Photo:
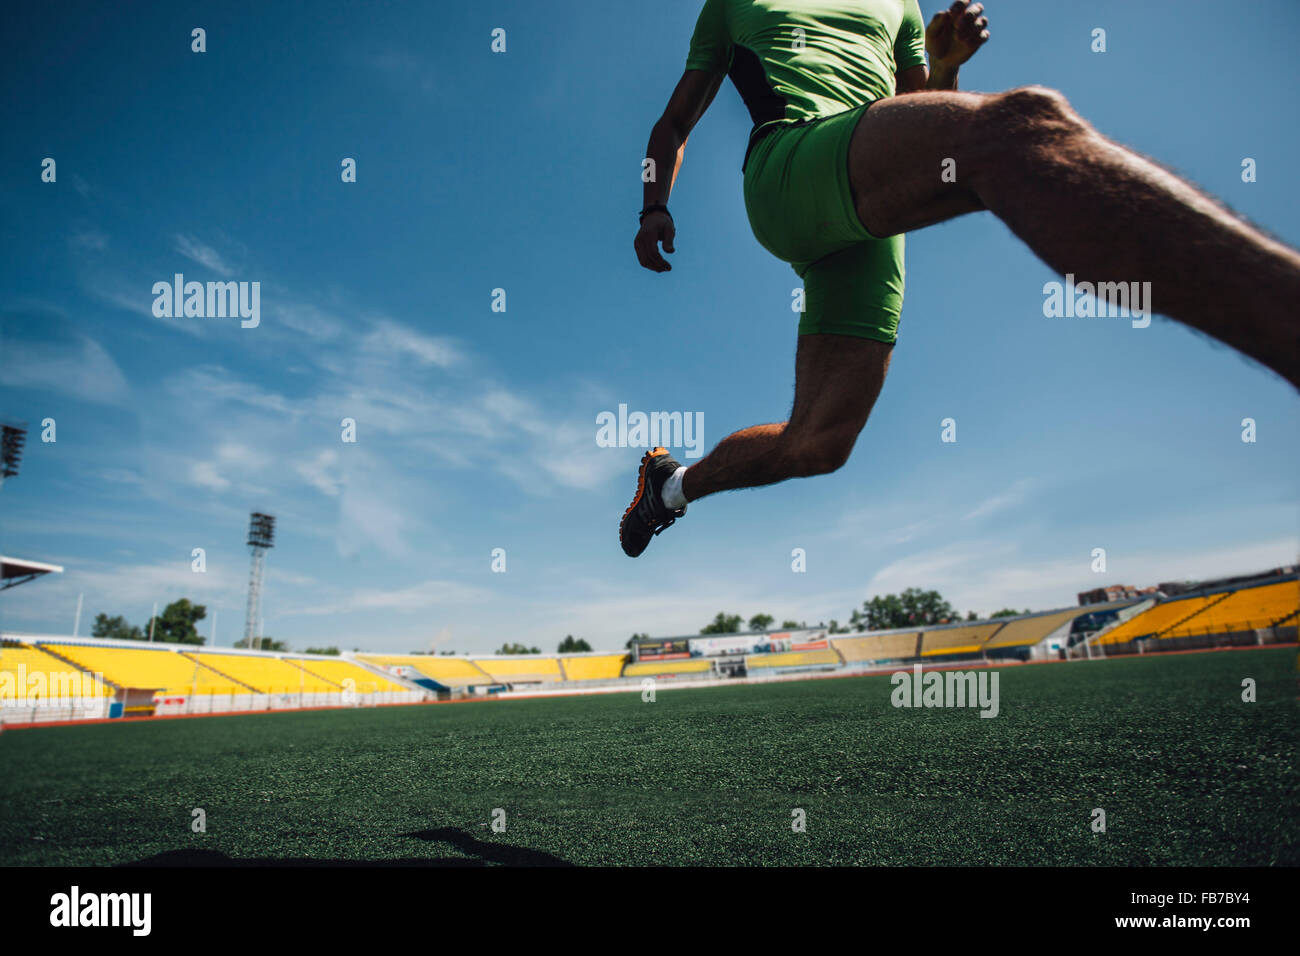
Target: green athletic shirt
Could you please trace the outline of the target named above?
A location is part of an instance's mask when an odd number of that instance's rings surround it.
[[[776,120],[805,120],[828,116],[895,94],[895,73],[924,63],[924,28],[917,0],[706,0],[691,40],[686,69],[729,74],[757,126]]]

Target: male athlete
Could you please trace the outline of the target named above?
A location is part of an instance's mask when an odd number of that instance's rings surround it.
[[[1300,255],[1256,230],[1174,175],[1096,133],[1056,91],[1034,86],[993,95],[956,92],[959,69],[990,37],[982,3],[958,0],[924,27],[916,0],[705,0],[692,39],[684,73],[650,136],[646,157],[671,174],[646,183],[636,251],[640,264],[657,273],[671,269],[658,249],[672,254],[675,228],[666,204],[690,133],[729,74],[755,122],[742,170],[747,217],[760,244],[792,266],[804,282],[804,313],[799,323],[794,404],[789,421],[752,427],[731,435],[693,466],[684,469],[661,447],[642,458],[635,497],[620,523],[620,543],[635,558],[695,500],[716,492],[831,472],[844,465],[883,385],[904,299],[903,234],[976,210],[989,209],[1055,271],[1095,283],[1150,282],[1150,307],[1237,348],[1300,387],[1300,350],[1295,313],[1300,297]]]

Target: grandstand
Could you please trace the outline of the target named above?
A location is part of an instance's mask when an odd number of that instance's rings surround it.
[[[1006,619],[998,630],[985,645],[985,650],[1028,647],[1038,643],[1064,625],[1086,614],[1093,614],[1099,611],[1131,606],[1130,602],[1077,608]]]
[[[1127,609],[1135,605],[1134,601],[1120,601],[988,620],[937,625],[920,630],[913,628],[831,638],[831,643],[848,666],[881,666],[918,661],[933,663],[950,661],[1060,656],[1060,648],[1065,646],[1070,627],[1077,618]]]
[[[1294,574],[1279,579],[1264,579],[1206,592],[1196,592],[1159,602],[1143,612],[1102,633],[1096,640],[1097,645],[1110,651],[1178,649],[1225,643],[1263,642],[1266,633],[1276,638],[1284,636],[1295,639],[1296,618],[1300,611],[1300,582]]]
[[[566,680],[573,681],[613,680],[622,676],[624,666],[628,659],[628,655],[621,653],[619,654],[600,654],[561,656],[560,661]]]
[[[296,657],[288,659],[295,665],[315,677],[340,688],[362,691],[394,692],[409,689],[366,668],[355,662],[341,658],[305,658]]]
[[[571,682],[611,681],[621,679],[628,654],[598,652],[555,656],[522,655],[466,658],[448,655],[390,655],[362,653],[355,654],[356,660],[397,673],[410,673],[417,681],[422,678],[438,690],[460,690],[495,685],[555,684]]]
[[[55,681],[81,675],[80,696],[121,702],[125,713],[213,713],[281,707],[346,706],[358,703],[397,703],[516,692],[571,693],[635,688],[646,678],[688,681],[794,677],[809,671],[863,672],[910,665],[1053,659],[1095,652],[1123,653],[1295,639],[1300,607],[1300,583],[1295,572],[1261,579],[1217,583],[1214,588],[1158,601],[1148,598],[1078,606],[997,619],[844,635],[828,635],[824,629],[643,639],[632,652],[509,655],[357,654],[329,656],[78,638],[25,636],[5,641],[0,656],[0,695],[10,716],[26,682],[56,687]],[[42,715],[29,706],[28,719],[62,719]],[[136,707],[124,698],[136,694]]]
[[[1161,634],[1161,637],[1176,638],[1200,634],[1231,633],[1275,626],[1295,617],[1300,610],[1300,581],[1293,580],[1236,590],[1222,600],[1210,603],[1204,610]]]
[[[771,669],[838,668],[844,663],[833,648],[800,651],[792,651],[747,655],[745,659],[746,668],[751,671]]]
[[[414,673],[441,688],[462,688],[493,683],[491,676],[476,666],[473,661],[463,658],[441,655],[387,655],[360,653],[355,655],[357,660],[400,674],[404,671]]]
[[[76,706],[75,696],[112,700],[111,716],[195,713],[216,713],[281,708],[415,702],[427,698],[426,692],[399,679],[391,679],[359,662],[338,657],[235,650],[199,650],[195,646],[85,638],[45,638],[25,635],[22,640],[7,638],[0,647],[0,702],[5,723],[87,718],[101,715]],[[39,685],[49,688],[44,701],[32,688]]]
[[[712,660],[703,658],[687,659],[651,660],[627,664],[623,671],[623,677],[664,677],[681,675],[704,676],[712,674],[714,669]]]
[[[5,641],[0,652],[0,701],[10,705],[35,695],[54,698],[73,697],[83,698],[112,696],[112,690],[94,676],[39,648],[19,642]]]
[[[42,642],[40,648],[87,672],[103,674],[105,679],[117,687],[145,688],[157,690],[164,695],[249,693],[250,689],[184,655],[171,647],[143,648],[87,641],[78,643]]]
[[[986,643],[1003,626],[1001,621],[987,622],[934,628],[925,630],[921,636],[921,657],[929,657],[940,655],[967,655],[980,653]]]
[[[554,657],[541,657],[534,655],[517,655],[508,657],[476,658],[472,661],[476,667],[489,675],[494,682],[502,684],[559,682],[563,677],[558,659]]]
[[[285,694],[339,692],[342,688],[338,685],[313,675],[290,660],[269,656],[215,652],[200,652],[180,655],[192,660],[252,692],[267,694]]]
[[[853,637],[832,638],[831,643],[846,663],[878,663],[909,660],[919,657],[921,632],[913,630],[894,632],[885,632]]]
[[[1212,597],[1196,596],[1180,598],[1157,604],[1106,633],[1097,640],[1098,645],[1111,645],[1124,643],[1141,638],[1156,635],[1189,619],[1208,607],[1211,603],[1228,597],[1225,593]]]

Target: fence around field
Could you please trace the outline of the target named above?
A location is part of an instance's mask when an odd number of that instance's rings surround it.
[[[160,694],[155,697],[153,714],[157,716],[179,716],[246,713],[317,708],[347,708],[416,703],[429,699],[429,695],[422,691],[312,692],[201,694]],[[49,698],[26,703],[7,701],[0,708],[0,723],[6,725],[102,719],[110,717],[111,698]],[[124,719],[133,719],[129,713]]]
[[[1236,622],[1227,631],[1223,625],[1206,626],[1201,628],[1189,627],[1177,627],[1171,636],[1155,636],[1149,635],[1119,644],[1093,644],[1092,653],[1096,656],[1123,654],[1139,654],[1224,647],[1252,646],[1297,642],[1298,630],[1296,623],[1277,625],[1268,620]]]

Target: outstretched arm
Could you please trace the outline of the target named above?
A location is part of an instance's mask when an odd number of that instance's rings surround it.
[[[679,81],[662,115],[652,128],[646,153],[646,158],[652,161],[653,176],[644,177],[643,210],[655,204],[666,205],[682,161],[685,145],[691,131],[707,109],[720,87],[724,74],[688,69]],[[634,246],[641,266],[656,272],[670,271],[671,267],[658,250],[661,241],[665,252],[673,252],[674,227],[671,217],[664,211],[655,211],[644,216]],[[665,177],[662,172],[670,169],[671,173]]]

